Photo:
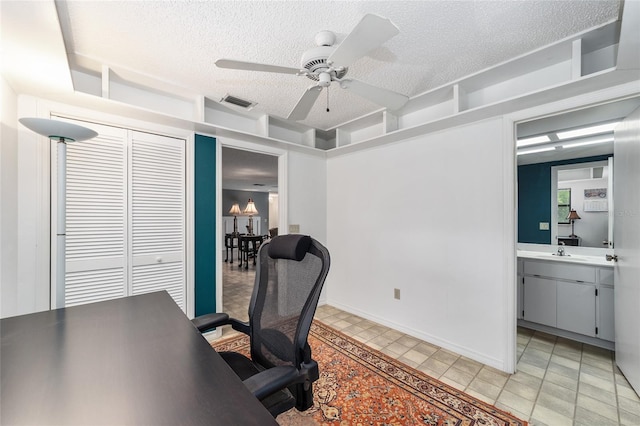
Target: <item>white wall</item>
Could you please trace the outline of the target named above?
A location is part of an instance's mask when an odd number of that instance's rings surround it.
[[[311,156],[295,152],[289,152],[288,184],[288,223],[300,225],[300,233],[312,236],[323,244],[327,242],[327,223],[326,219],[327,209],[327,175],[326,160],[321,157]],[[285,231],[280,233],[289,233]]]
[[[3,125],[9,129],[7,139],[3,133],[3,152],[6,145],[8,157],[2,161],[2,173],[7,175],[8,180],[4,183],[2,205],[3,226],[2,233],[2,263],[7,269],[3,268],[2,279],[2,317],[12,316],[49,309],[49,275],[50,271],[49,250],[49,160],[50,140],[37,135],[16,122],[18,117],[39,115],[34,99],[20,95],[16,96],[7,85],[3,83]]]
[[[289,152],[288,182],[288,224],[299,225],[301,234],[310,235],[328,248],[332,257],[329,275],[332,275],[333,261],[333,251],[327,244],[327,167],[325,158],[305,155],[297,152]],[[327,303],[327,281],[320,296],[319,305]],[[280,230],[281,234],[288,233],[288,230]]]
[[[513,148],[511,138],[505,138],[503,119],[498,118],[419,137],[412,140],[349,155],[329,159],[327,167],[328,244],[332,257],[332,266],[327,285],[327,300],[330,304],[388,325],[498,368],[509,369],[508,349],[515,334],[515,312],[508,312],[509,297],[516,300],[512,283],[514,258],[515,237],[513,213],[504,214],[514,210]],[[393,300],[394,288],[401,289],[401,300]]]
[[[18,235],[17,230],[17,203],[18,199],[17,170],[18,159],[17,128],[17,95],[0,75],[0,91],[2,95],[0,137],[0,207],[0,264],[0,290],[1,294],[0,317],[15,315],[18,295],[17,268]]]

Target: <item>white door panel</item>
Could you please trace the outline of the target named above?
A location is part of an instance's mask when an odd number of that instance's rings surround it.
[[[185,140],[138,132],[131,132],[130,204],[131,226],[131,294],[140,294],[160,290],[167,290],[182,309],[186,310],[185,244]]]
[[[65,298],[65,306],[71,306],[110,299],[126,295],[127,287],[126,278],[127,258],[126,254],[127,216],[126,204],[127,200],[126,186],[127,176],[127,130],[82,122],[80,124],[91,128],[100,134],[96,137],[87,141],[67,143],[66,250]]]
[[[640,219],[640,107],[632,113],[616,127],[614,142],[614,156],[616,164],[614,179],[614,198],[616,213],[616,220],[614,232],[615,251],[618,261],[614,269],[615,290],[615,331],[616,363],[636,392],[640,393]]]

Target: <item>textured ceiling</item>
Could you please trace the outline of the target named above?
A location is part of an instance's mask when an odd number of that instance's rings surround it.
[[[336,33],[339,43],[366,13],[374,13],[391,19],[400,30],[400,34],[350,66],[348,76],[412,96],[618,17],[619,0],[549,0],[529,1],[139,1],[88,1],[56,2],[68,53],[84,56],[110,66],[116,71],[125,69],[156,77],[217,100],[227,93],[258,103],[257,110],[285,118],[311,81],[304,77],[222,69],[213,64],[219,57],[294,67],[298,67],[302,53],[314,46],[315,33],[326,28]],[[326,112],[326,94],[321,95],[304,124],[324,130],[379,109],[377,105],[339,88],[334,82],[329,93],[330,112]]]

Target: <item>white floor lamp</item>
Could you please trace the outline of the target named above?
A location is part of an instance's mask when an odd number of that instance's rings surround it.
[[[66,251],[65,247],[66,241],[66,143],[80,141],[96,137],[98,133],[82,126],[55,120],[40,118],[20,118],[19,121],[27,128],[39,134],[57,142],[57,208],[56,245],[57,249],[56,270],[56,284],[57,290],[56,295],[57,307],[63,307],[65,300],[65,277],[66,269],[65,265]]]

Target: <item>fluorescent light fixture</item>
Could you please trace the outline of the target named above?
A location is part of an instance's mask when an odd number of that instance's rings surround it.
[[[576,129],[557,133],[558,139],[567,139],[580,137],[599,134],[604,133],[612,132],[619,123],[620,122],[614,122],[605,124]]]
[[[599,144],[609,142],[613,142],[614,139],[612,137],[608,137],[606,138],[598,139],[581,142],[578,142],[567,144],[562,145],[563,148],[571,148],[590,145]]]
[[[521,147],[533,145],[543,143],[550,142],[550,138],[546,135],[541,135],[543,136],[539,136],[522,139],[518,139],[517,142],[517,147]]]
[[[556,149],[557,148],[553,146],[551,147],[547,147],[536,149],[529,150],[523,151],[519,151],[518,150],[517,155],[523,155],[537,153],[549,151],[552,151]]]

